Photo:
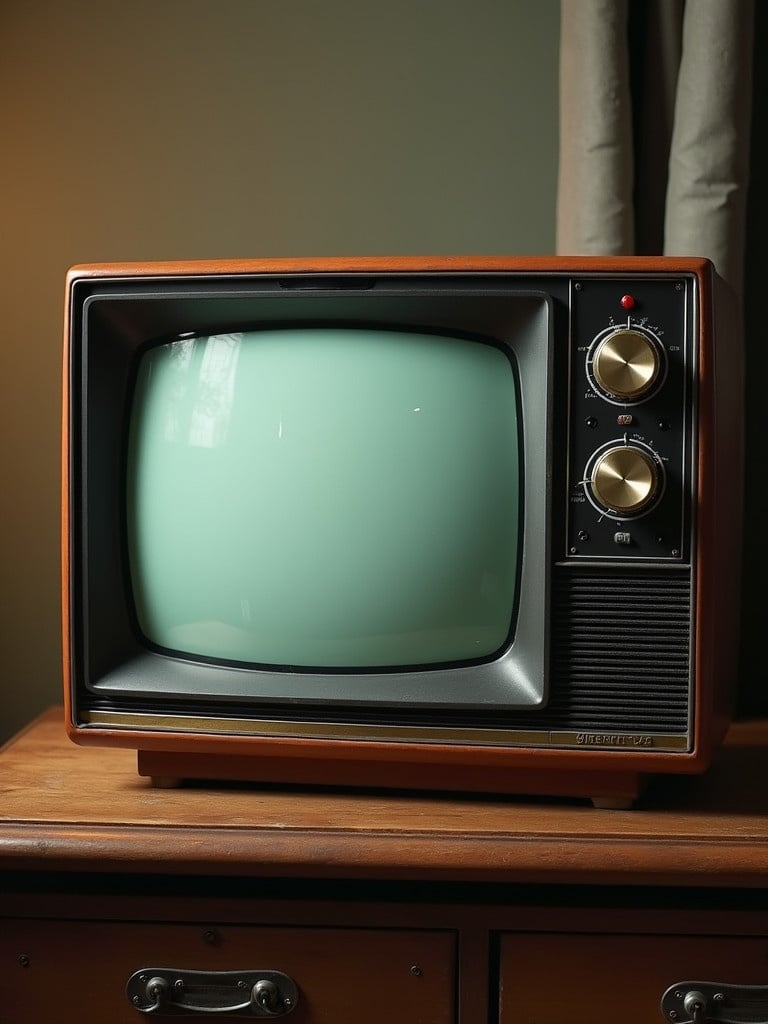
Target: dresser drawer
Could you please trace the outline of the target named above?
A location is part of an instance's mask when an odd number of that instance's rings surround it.
[[[695,935],[569,934],[510,933],[501,936],[499,974],[499,1024],[594,1024],[598,1020],[614,1020],[623,1024],[664,1024],[660,1001],[669,987],[684,982],[714,982],[723,985],[768,985],[768,938],[759,937]],[[692,1019],[681,1007],[678,1018],[666,1018],[666,1024]],[[631,928],[633,914],[629,913],[627,924]]]
[[[143,1020],[165,1020],[158,1012],[141,1013],[130,1003],[125,984],[136,971],[166,969],[213,972],[275,971],[290,976],[298,991],[297,1005],[283,1018],[291,1024],[343,1024],[349,1023],[448,1024],[453,1021],[457,942],[452,931],[221,926],[127,922],[56,921],[8,919],[0,942],[0,1006],[2,1019],[19,1024],[138,1024]],[[235,1016],[214,1014],[213,1019],[243,1019]],[[198,1019],[211,1020],[211,1012],[198,1014]],[[167,1019],[194,1019],[171,1014]]]

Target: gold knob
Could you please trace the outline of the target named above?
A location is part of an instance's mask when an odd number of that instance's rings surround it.
[[[651,457],[637,447],[628,445],[619,445],[603,453],[594,463],[590,477],[591,492],[596,501],[605,509],[627,514],[637,513],[654,501],[659,489],[659,470]]]
[[[650,338],[637,330],[621,329],[610,334],[598,344],[592,359],[592,372],[599,387],[610,395],[630,400],[638,398],[649,391],[657,380],[661,366],[659,350]]]

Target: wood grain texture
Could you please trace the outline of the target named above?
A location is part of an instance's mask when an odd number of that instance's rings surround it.
[[[175,968],[212,972],[247,969],[281,970],[294,980],[300,991],[298,1006],[288,1019],[295,1024],[334,1024],[363,1020],[370,1024],[389,1024],[397,1007],[408,1007],[408,1020],[434,1024],[455,1022],[454,1006],[456,941],[452,932],[321,928],[229,927],[219,943],[206,944],[200,930],[168,923],[139,923],[88,921],[48,921],[43,928],[35,921],[10,921],[5,928],[13,932],[14,949],[24,949],[31,965],[28,971],[18,971],[3,1003],[3,1021],[36,1024],[55,1019],[56,1024],[82,1024],[87,1021],[108,1021],[112,1024],[134,1024],[142,1019],[125,996],[126,981],[137,969],[167,967],[169,955]],[[58,1001],[52,1017],[53,993]],[[7,933],[0,943],[10,945]],[[417,964],[419,973],[410,970]]]
[[[499,1024],[533,1020],[538,1024],[560,1024],[565,1014],[573,1024],[593,1024],[596,1018],[616,1013],[625,1024],[644,1024],[665,1020],[659,1011],[660,996],[675,982],[711,980],[731,984],[765,984],[768,943],[764,937],[704,936],[645,935],[616,934],[581,936],[568,935],[505,935],[501,941]],[[554,977],[559,998],[551,998]]]
[[[0,865],[7,870],[65,870],[157,872],[362,879],[387,879],[768,887],[768,724],[735,726],[707,776],[667,780],[649,789],[642,808],[632,811],[598,811],[582,802],[521,800],[384,791],[376,792],[240,785],[190,786],[160,791],[136,775],[135,754],[127,750],[76,747],[65,736],[62,711],[54,708],[4,748],[0,757]]]
[[[534,272],[552,273],[595,272],[624,272],[628,270],[658,271],[660,261],[658,257],[594,256],[505,256],[440,255],[436,256],[376,256],[354,257],[349,256],[226,260],[205,260],[85,264],[71,267],[68,277],[69,283],[80,278],[123,277],[194,276],[216,274],[225,275],[356,272],[374,273],[395,272]],[[664,265],[670,272],[691,273],[710,276],[711,266],[705,259],[684,257],[664,257]]]

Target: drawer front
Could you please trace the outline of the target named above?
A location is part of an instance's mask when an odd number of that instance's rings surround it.
[[[298,1004],[283,1018],[290,1024],[343,1024],[350,1023],[448,1024],[454,1020],[456,945],[454,932],[444,931],[208,926],[126,922],[53,921],[12,919],[5,921],[0,945],[0,1018],[28,1024],[137,1024],[144,1020],[165,1020],[156,1013],[145,1014],[133,1008],[126,994],[126,983],[134,973],[144,968],[208,971],[279,971],[289,976],[298,988]],[[193,1020],[193,1016],[167,1016],[167,1020]],[[199,1013],[198,1019],[211,1020],[211,1013]],[[244,1019],[216,1014],[213,1019]]]
[[[725,985],[768,985],[768,938],[700,935],[552,934],[504,934],[500,940],[499,985],[499,1024],[594,1024],[599,1020],[616,1020],[623,1024],[665,1024],[660,1001],[668,988],[680,982],[715,982]],[[692,1017],[681,1008],[676,1019],[666,1019],[666,1024],[681,1024]]]

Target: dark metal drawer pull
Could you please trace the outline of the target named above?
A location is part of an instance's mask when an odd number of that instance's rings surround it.
[[[666,1020],[672,1024],[709,1024],[768,1024],[768,986],[729,985],[718,983],[691,981],[683,981],[670,986],[663,995],[660,1008]]]
[[[139,1012],[158,1015],[211,1014],[258,1017],[263,1018],[281,1016],[291,1012],[298,1002],[298,990],[292,979],[282,972],[262,970],[211,972],[150,967],[135,972],[128,981],[126,991],[129,1001]]]

